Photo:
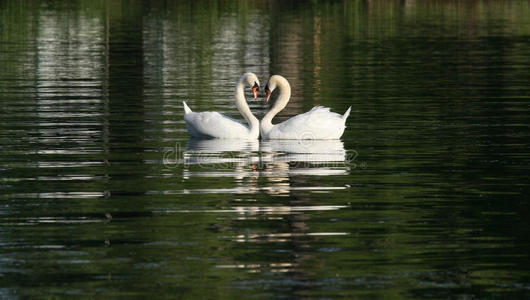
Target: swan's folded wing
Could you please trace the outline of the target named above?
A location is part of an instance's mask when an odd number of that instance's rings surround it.
[[[216,112],[201,112],[199,113],[189,113],[184,116],[187,125],[192,127],[194,131],[198,133],[198,135],[205,137],[222,138],[237,138],[248,133],[248,128],[239,121]]]
[[[344,121],[341,115],[331,112],[329,107],[316,106],[308,112],[295,116],[276,126],[275,129],[279,131],[276,133],[280,135],[284,138],[299,139],[333,139],[340,138],[344,130]]]

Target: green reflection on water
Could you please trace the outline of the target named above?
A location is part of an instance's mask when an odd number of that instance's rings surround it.
[[[296,297],[390,297],[394,298],[489,297],[523,297],[528,295],[528,186],[529,146],[528,124],[530,7],[527,1],[271,1],[156,1],[73,1],[4,1],[0,3],[0,96],[0,173],[2,193],[0,209],[0,295],[7,297],[48,295],[133,296],[147,295],[224,298],[251,296],[265,298]],[[254,71],[264,84],[270,74],[282,74],[291,82],[294,96],[279,121],[322,104],[341,114],[352,104],[353,109],[343,141],[345,150],[357,152],[356,160],[339,165],[294,161],[293,157],[260,149],[205,151],[214,161],[206,165],[164,165],[163,154],[178,145],[186,149],[188,137],[182,118],[181,99],[197,110],[216,110],[240,119],[231,100],[234,82],[245,71]],[[250,103],[252,110],[261,118],[268,106],[260,101]],[[244,159],[233,164],[219,159]]]

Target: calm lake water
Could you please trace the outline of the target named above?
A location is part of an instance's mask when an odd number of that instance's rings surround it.
[[[327,298],[530,298],[530,179],[530,5],[528,1],[58,1],[7,1],[0,4],[0,298],[96,296],[145,296],[222,299]],[[195,111],[215,110],[241,120],[232,100],[235,81],[246,71],[256,72],[263,86],[271,74],[282,74],[293,87],[292,100],[277,122],[323,104],[339,114],[353,106],[342,141],[327,142],[190,140],[183,119],[182,99]],[[268,109],[262,97],[249,103],[260,119]]]

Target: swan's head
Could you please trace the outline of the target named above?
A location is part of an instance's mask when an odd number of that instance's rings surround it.
[[[267,104],[269,100],[272,93],[277,87],[278,85],[282,85],[288,87],[289,87],[289,83],[288,82],[283,76],[278,75],[274,75],[270,77],[268,82],[265,87],[266,100]]]
[[[254,99],[257,99],[258,95],[259,88],[260,84],[259,85],[259,80],[255,74],[250,72],[243,74],[241,81],[246,80],[249,86],[251,87]]]

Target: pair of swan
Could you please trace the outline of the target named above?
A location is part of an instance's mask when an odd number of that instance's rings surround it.
[[[260,132],[263,140],[278,139],[291,139],[295,140],[310,139],[339,139],[344,132],[346,120],[350,113],[351,107],[342,115],[331,112],[329,108],[318,106],[305,113],[293,117],[281,123],[273,125],[272,120],[287,104],[290,98],[291,90],[289,83],[283,76],[273,75],[265,87],[266,101],[268,102],[272,92],[277,88],[281,91],[276,102],[260,122],[251,112],[244,95],[244,84],[248,84],[252,89],[255,100],[259,89],[259,81],[256,75],[252,73],[245,73],[240,78],[236,86],[235,101],[236,106],[247,122],[249,127],[236,120],[216,112],[193,112],[184,101],[184,118],[188,132],[192,137],[234,139],[258,139]]]

